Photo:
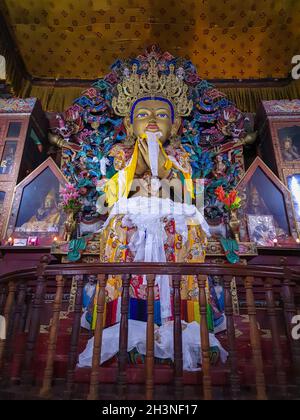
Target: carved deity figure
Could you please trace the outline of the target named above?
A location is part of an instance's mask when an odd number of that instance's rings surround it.
[[[216,178],[221,178],[225,176],[226,174],[226,166],[223,161],[223,156],[221,155],[217,155],[215,159],[216,164],[216,168],[213,174],[215,177]]]

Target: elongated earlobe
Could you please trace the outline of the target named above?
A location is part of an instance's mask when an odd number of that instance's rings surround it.
[[[128,135],[130,136],[133,135],[133,126],[130,122],[130,117],[128,116],[126,116],[123,121],[127,134]]]
[[[176,136],[180,127],[181,123],[181,117],[176,117],[172,126],[171,133],[172,136]]]

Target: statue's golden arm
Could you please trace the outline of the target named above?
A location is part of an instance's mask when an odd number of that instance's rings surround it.
[[[65,141],[62,137],[56,134],[50,133],[48,135],[49,142],[54,145],[55,145],[60,148],[66,148],[71,150],[77,152],[81,150],[81,146],[74,143]]]

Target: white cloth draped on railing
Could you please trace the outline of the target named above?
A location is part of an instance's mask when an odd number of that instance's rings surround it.
[[[183,370],[190,371],[200,370],[201,356],[200,325],[196,322],[188,323],[182,322],[182,340]],[[155,347],[154,356],[162,359],[170,359],[174,361],[174,356],[173,321],[169,321],[162,326],[155,328]],[[142,321],[128,320],[128,352],[136,348],[141,355],[146,355],[146,335],[147,323]],[[119,349],[119,335],[120,325],[119,323],[103,330],[101,356],[101,363],[103,363],[118,353]],[[92,366],[92,362],[94,342],[94,336],[88,342],[86,348],[79,356],[78,367],[83,367]],[[228,354],[224,349],[214,334],[209,334],[210,347],[217,347],[220,351],[220,356],[223,363],[226,362]]]

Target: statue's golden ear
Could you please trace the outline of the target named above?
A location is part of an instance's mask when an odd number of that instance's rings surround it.
[[[175,136],[175,134],[176,136],[181,125],[181,117],[177,117],[174,119],[174,123],[172,124],[171,135]]]
[[[123,121],[127,134],[128,135],[132,135],[133,133],[133,126],[130,121],[130,117],[129,115],[125,117]]]

